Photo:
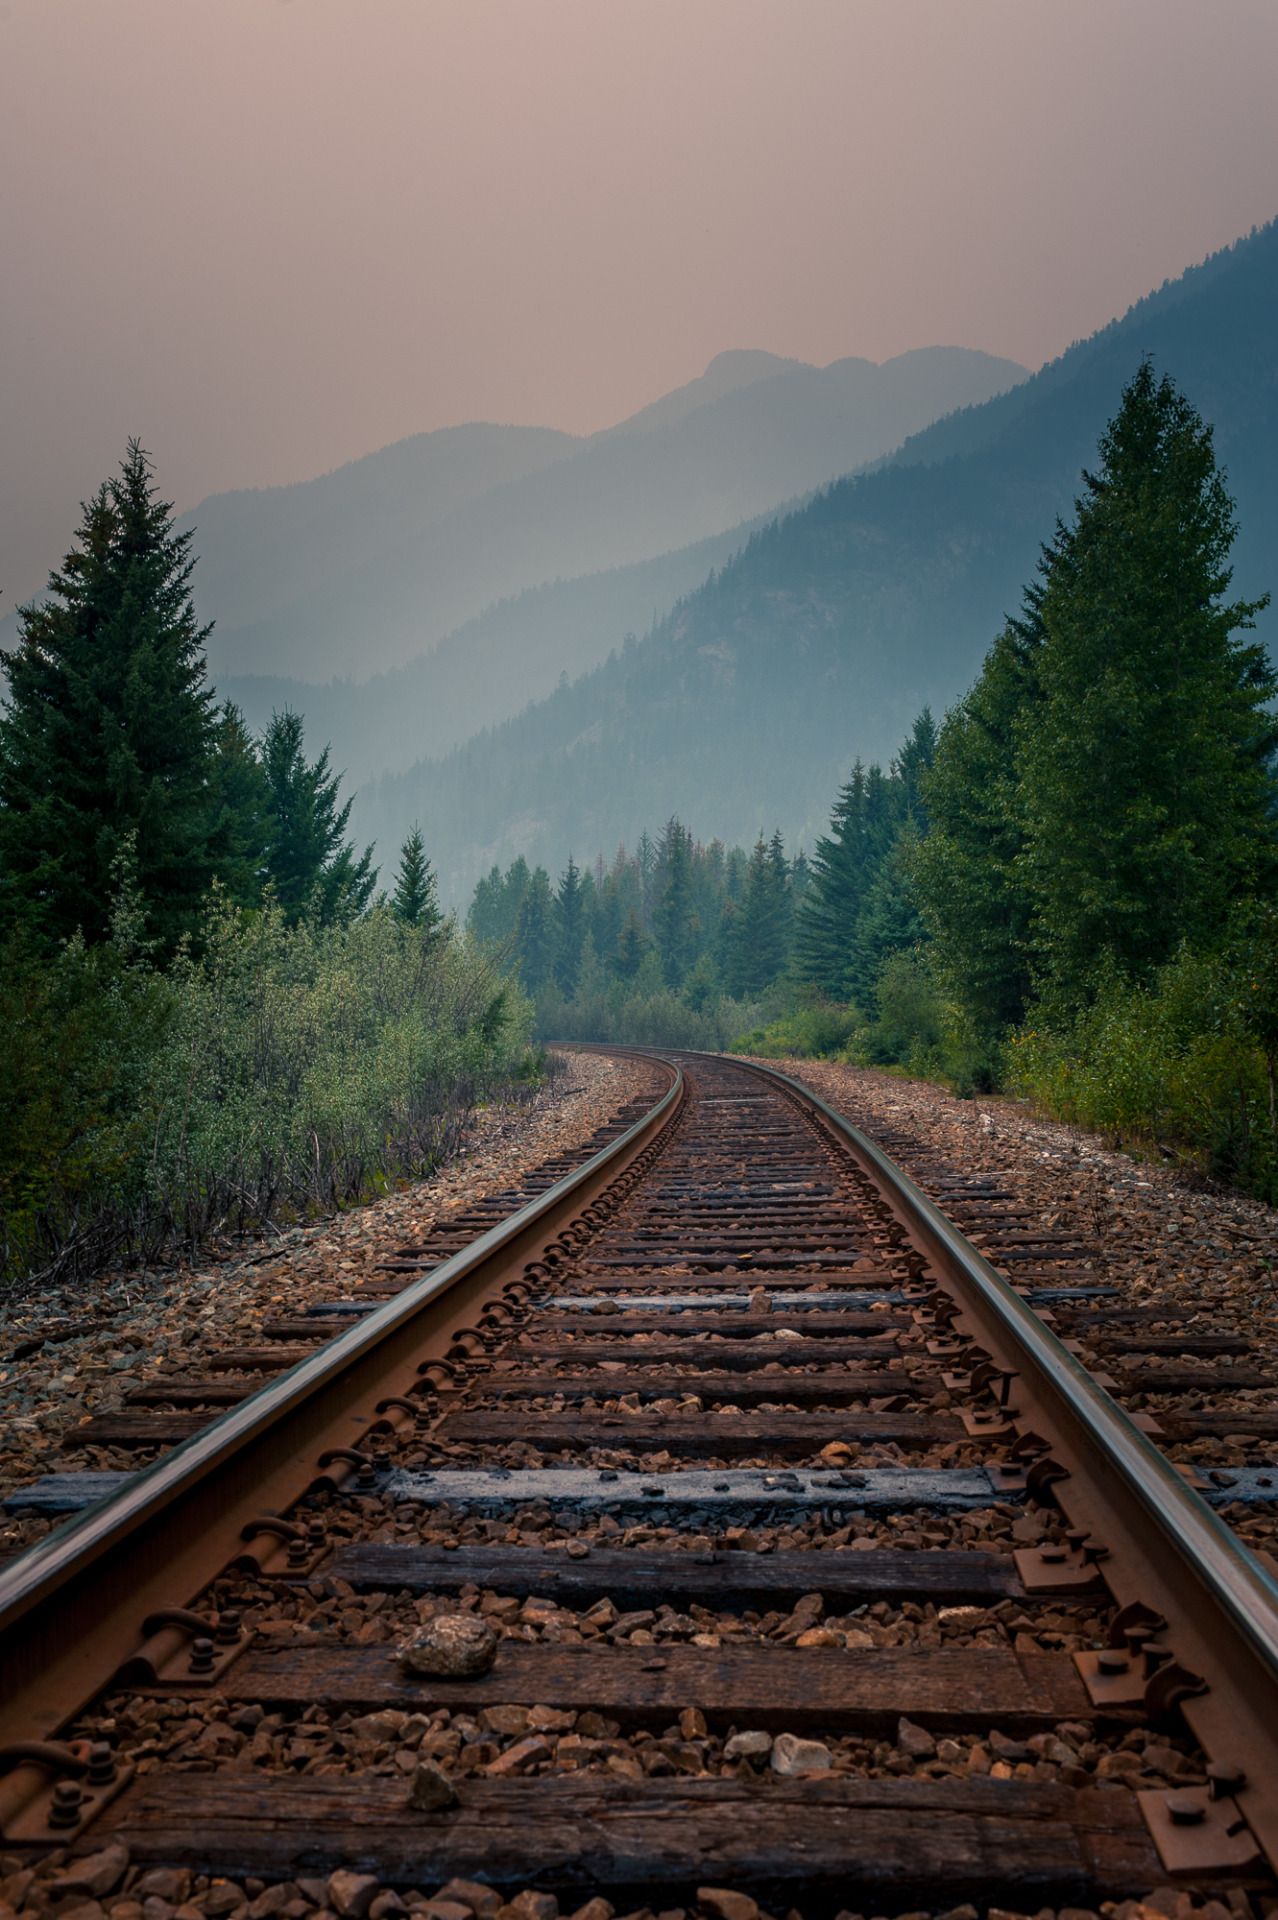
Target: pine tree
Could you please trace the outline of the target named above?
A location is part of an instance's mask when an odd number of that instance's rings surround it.
[[[519,908],[515,938],[521,977],[526,990],[533,995],[551,979],[554,955],[554,903],[548,875],[539,865],[532,873]]]
[[[390,904],[392,913],[404,924],[420,930],[429,939],[436,935],[442,923],[442,915],[438,905],[435,874],[425,852],[424,840],[419,827],[415,824],[402,845],[398,873]]]
[[[638,974],[651,944],[643,930],[636,910],[632,908],[628,914],[619,941],[613,968],[619,978],[628,983],[633,981]]]
[[[1023,618],[1007,623],[991,649],[975,686],[947,717],[939,735],[934,762],[924,784],[931,831],[914,849],[911,867],[918,905],[932,942],[933,964],[948,993],[984,1038],[993,1041],[1022,1019],[1031,997],[1034,950],[1031,903],[1021,862],[1024,834],[1015,771],[1016,739],[1022,720],[1036,696],[1035,661],[1042,637],[1036,590],[1029,593]]]
[[[938,730],[929,707],[924,707],[892,764],[892,776],[898,787],[897,808],[901,821],[915,821],[925,830],[927,821],[926,782],[935,759],[938,739]]]
[[[731,930],[726,949],[725,979],[730,992],[738,996],[758,993],[777,979],[787,960],[785,883],[787,872],[783,849],[776,838],[771,846],[760,837],[750,858],[742,901],[731,918]]]
[[[499,938],[496,928],[503,883],[500,869],[495,863],[487,874],[478,881],[467,915],[466,927],[475,940],[486,946],[497,945]]]
[[[571,855],[556,892],[554,914],[554,932],[555,944],[554,977],[565,998],[571,1000],[576,992],[587,925],[583,888],[579,871]]]
[[[9,693],[0,722],[0,897],[6,912],[46,938],[64,938],[80,928],[91,941],[108,933],[114,892],[112,876],[128,847],[150,935],[167,951],[197,923],[202,898],[216,871],[217,801],[211,789],[215,726],[212,695],[205,685],[204,629],[197,622],[191,597],[192,535],[174,533],[171,505],[157,497],[149,456],[132,440],[118,474],[84,504],[76,544],[49,580],[47,600],[21,608],[18,644],[0,657]]]
[[[377,879],[370,846],[358,858],[346,835],[352,800],[339,804],[340,774],[330,772],[327,746],[313,764],[305,760],[303,719],[288,710],[275,715],[263,740],[262,760],[271,796],[270,877],[282,909],[290,923],[311,915],[325,925],[363,913],[371,898]]]
[[[216,715],[211,780],[213,836],[218,878],[230,899],[239,906],[252,907],[260,902],[269,874],[269,851],[271,831],[271,794],[258,750],[239,709],[227,701]]]
[[[1273,879],[1272,757],[1278,736],[1266,707],[1278,686],[1261,647],[1239,639],[1265,602],[1225,601],[1237,518],[1214,457],[1211,430],[1168,378],[1157,379],[1147,360],[1122,396],[1121,408],[1101,439],[1099,471],[1085,476],[1073,527],[1058,534],[1038,608],[1044,633],[1035,668],[1039,695],[1018,727],[1016,762],[1026,838],[1021,860],[1048,985],[1069,1004],[1081,1001],[1104,958],[1140,977],[1168,958],[1180,941],[1211,938],[1237,895]]]
[[[697,932],[692,902],[692,835],[675,816],[667,822],[658,849],[653,880],[657,895],[652,922],[666,985],[678,987],[693,962]]]
[[[845,997],[849,948],[864,898],[868,804],[866,771],[859,759],[835,801],[829,834],[818,839],[811,866],[809,883],[796,930],[796,959],[800,977],[834,1000]]]
[[[905,822],[869,883],[850,945],[849,970],[855,1003],[868,1013],[877,1012],[879,984],[885,962],[893,955],[917,947],[926,937],[926,928],[920,912],[913,880],[913,865],[924,838],[919,822],[912,819]]]

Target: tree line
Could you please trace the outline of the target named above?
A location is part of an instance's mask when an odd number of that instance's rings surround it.
[[[608,866],[600,858],[583,871],[571,857],[554,885],[547,871],[518,857],[504,872],[495,867],[477,884],[466,925],[482,947],[506,958],[537,1003],[541,1031],[552,1037],[719,1039],[723,1027],[777,987],[790,967],[797,914],[809,880],[804,856],[788,857],[778,832],[749,849],[700,842],[683,822],[672,816],[656,838],[642,834],[633,852],[621,846]]]

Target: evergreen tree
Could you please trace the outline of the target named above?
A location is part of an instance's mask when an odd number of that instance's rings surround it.
[[[478,881],[467,915],[466,925],[469,932],[476,941],[486,946],[497,945],[499,938],[496,928],[503,883],[500,869],[495,863],[487,875]]]
[[[656,895],[653,922],[657,948],[667,986],[678,987],[694,959],[696,931],[692,902],[692,835],[675,816],[667,822],[658,848],[654,881]]]
[[[269,874],[269,851],[271,832],[271,794],[258,750],[239,709],[227,701],[216,715],[211,780],[213,839],[218,878],[230,899],[239,906],[252,907],[260,902]]]
[[[878,989],[884,964],[892,955],[912,949],[923,941],[927,931],[918,906],[913,879],[913,864],[924,838],[918,821],[911,819],[902,826],[868,885],[850,944],[848,973],[854,1002],[868,1014],[878,1011]]]
[[[1015,750],[1018,727],[1036,695],[1035,663],[1042,636],[1035,593],[1029,594],[1023,619],[1008,622],[992,647],[976,685],[947,717],[938,739],[934,764],[924,783],[931,832],[913,850],[912,871],[919,907],[932,943],[933,963],[950,995],[987,1041],[996,1039],[1021,1019],[1030,1000],[1033,956],[1032,907],[1021,862],[1024,836],[1016,779]]]
[[[304,728],[300,715],[287,711],[275,715],[264,737],[262,759],[270,794],[271,820],[268,872],[286,918],[293,923],[311,914],[324,925],[359,914],[367,907],[377,880],[370,846],[358,858],[346,835],[352,800],[339,805],[340,774],[330,772],[327,746],[312,765],[304,754]]]
[[[734,915],[726,953],[725,979],[730,992],[738,996],[756,993],[773,983],[783,969],[787,960],[786,895],[787,866],[779,838],[770,846],[760,837],[750,858],[741,906]]]
[[[539,865],[532,873],[519,908],[515,937],[521,978],[528,993],[535,994],[550,980],[554,958],[554,903],[548,875]]]
[[[1026,843],[1020,857],[1048,985],[1068,1003],[1080,1003],[1104,957],[1140,977],[1167,959],[1181,940],[1200,941],[1216,933],[1233,898],[1274,875],[1272,755],[1277,737],[1268,705],[1277,685],[1262,648],[1239,639],[1264,602],[1227,601],[1235,511],[1215,462],[1211,431],[1168,378],[1157,379],[1147,360],[1122,396],[1121,408],[1101,439],[1099,471],[1085,476],[1073,527],[1058,533],[1038,608],[1044,633],[1035,668],[1039,697],[1022,717],[1015,752]]]
[[[935,759],[938,739],[938,731],[929,706],[925,707],[915,722],[908,737],[893,761],[892,776],[898,786],[897,811],[901,821],[914,821],[925,827],[927,818],[926,797],[926,781]]]
[[[638,974],[651,944],[642,927],[636,910],[632,908],[628,914],[619,941],[613,969],[620,979],[628,983],[633,981]]]
[[[198,626],[190,591],[192,535],[174,533],[171,506],[157,496],[148,455],[132,440],[118,474],[84,504],[76,544],[50,578],[46,601],[21,608],[18,645],[0,657],[9,692],[0,723],[0,896],[6,911],[45,938],[63,939],[80,928],[91,941],[108,932],[114,891],[112,876],[127,848],[145,910],[148,935],[168,950],[197,923],[201,899],[217,869],[218,806],[212,787],[215,727],[212,696],[205,684],[204,646],[209,629]]]
[[[532,876],[525,857],[520,855],[512,862],[500,884],[493,906],[493,919],[492,936],[493,943],[503,946],[516,940],[520,910],[530,885]]]
[[[800,977],[834,1000],[846,994],[849,947],[863,902],[866,884],[866,846],[868,822],[867,774],[859,759],[835,801],[829,834],[818,839],[811,865],[810,880],[799,918],[796,935],[796,959]]]
[[[425,852],[424,840],[419,827],[414,825],[402,846],[396,884],[391,899],[391,912],[404,924],[419,929],[430,939],[437,933],[442,922],[442,915],[438,905],[435,874]]]
[[[566,999],[573,999],[581,967],[587,924],[583,887],[579,871],[570,855],[555,896],[554,925],[555,946],[554,975],[556,982]]]

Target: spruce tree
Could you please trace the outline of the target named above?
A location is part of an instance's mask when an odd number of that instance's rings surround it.
[[[127,852],[144,907],[147,935],[167,951],[196,926],[202,898],[217,869],[217,803],[211,787],[215,727],[212,696],[205,683],[205,628],[198,625],[191,596],[191,533],[174,533],[171,505],[158,497],[149,456],[132,440],[119,472],[84,505],[76,543],[49,581],[46,600],[20,608],[19,642],[0,658],[9,693],[0,722],[0,897],[7,913],[44,938],[63,939],[79,929],[92,941],[109,932],[116,870]]]
[[[358,915],[367,907],[377,880],[370,846],[358,857],[346,835],[352,800],[339,804],[340,774],[330,772],[327,746],[314,763],[307,763],[304,750],[304,729],[301,717],[287,710],[274,716],[263,740],[262,759],[270,794],[269,875],[282,909],[290,923],[311,915],[324,925]]]
[[[919,908],[932,942],[933,963],[948,993],[987,1042],[995,1040],[1021,1020],[1031,998],[1034,949],[1031,902],[1021,858],[1025,841],[1015,768],[1017,733],[1036,695],[1035,662],[1042,635],[1034,593],[1029,594],[1023,619],[1007,622],[988,655],[977,683],[946,719],[939,735],[933,767],[923,783],[931,830],[913,851],[911,870]]]
[[[778,838],[770,845],[761,838],[756,842],[748,867],[743,898],[731,921],[732,931],[726,956],[725,977],[729,990],[738,997],[759,992],[772,983],[784,968],[787,956],[786,924],[787,904],[785,893],[787,869],[783,850]]]
[[[636,910],[632,908],[628,914],[620,937],[613,969],[622,980],[628,983],[633,981],[638,974],[651,945],[642,927]]]
[[[417,929],[431,939],[438,931],[443,920],[437,898],[436,876],[426,855],[423,834],[415,824],[401,846],[399,869],[390,904],[392,913],[402,923]]]
[[[876,764],[865,770],[859,760],[835,802],[829,834],[818,839],[796,931],[796,958],[799,977],[835,1000],[850,998],[855,987],[853,954],[857,924],[871,883],[892,840],[897,820],[897,808],[892,786]]]
[[[1233,898],[1273,879],[1272,758],[1277,736],[1268,706],[1277,685],[1262,648],[1240,639],[1265,601],[1227,601],[1235,510],[1215,461],[1211,430],[1168,378],[1157,378],[1147,360],[1123,394],[1119,411],[1102,438],[1098,471],[1086,475],[1073,527],[1059,535],[1038,607],[1044,636],[1034,665],[1039,696],[1021,719],[1016,758],[1026,846],[1020,855],[1047,986],[1068,1005],[1082,1002],[1103,958],[1140,977],[1168,958],[1181,940],[1202,941],[1216,934]]]
[[[551,978],[554,956],[554,902],[548,875],[540,865],[532,873],[519,907],[515,938],[522,983],[529,993],[536,994]]]
[[[213,837],[218,879],[233,903],[251,908],[260,902],[268,877],[271,828],[271,795],[258,749],[239,709],[228,701],[216,713],[211,781]]]
[[[656,858],[654,879],[656,902],[653,913],[653,927],[666,985],[678,988],[693,961],[697,932],[693,907],[692,863],[693,847],[692,834],[673,816],[663,831]]]
[[[582,956],[587,927],[582,880],[571,854],[556,892],[554,912],[554,936],[555,942],[554,977],[565,998],[571,1000],[575,995],[582,962]]]

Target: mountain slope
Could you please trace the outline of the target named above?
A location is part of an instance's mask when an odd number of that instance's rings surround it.
[[[583,440],[529,430],[474,426],[420,437],[306,485],[208,501],[191,516],[201,556],[195,592],[202,617],[217,621],[209,653],[214,679],[259,672],[317,681],[338,673],[358,679],[407,662],[491,604],[536,585],[629,565],[723,532],[887,451],[942,410],[1000,390],[1024,374],[1015,364],[957,350],[939,349],[884,366],[844,362],[824,371],[750,355],[734,381],[714,366],[665,413]],[[602,634],[598,658],[620,635],[619,630]],[[454,738],[492,716],[480,712]]]
[[[218,692],[240,706],[252,730],[260,732],[274,713],[287,707],[304,713],[309,740],[331,744],[333,762],[356,784],[449,750],[464,740],[480,718],[498,724],[553,688],[562,675],[572,678],[596,665],[616,641],[648,631],[671,605],[700,586],[710,572],[724,565],[771,516],[675,552],[602,573],[536,587],[486,609],[444,638],[430,653],[362,682],[342,678],[317,686],[284,677],[249,676],[224,678]]]
[[[778,823],[791,839],[813,839],[854,754],[888,756],[921,704],[946,705],[967,685],[1004,613],[1016,605],[1056,514],[1068,511],[1082,470],[1143,353],[1151,353],[1211,422],[1242,518],[1235,585],[1247,595],[1278,583],[1278,224],[1186,274],[1011,393],[922,432],[887,466],[831,487],[794,515],[754,537],[736,561],[679,607],[643,642],[447,759],[386,779],[359,797],[359,827],[392,845],[410,819],[421,820],[450,895],[458,898],[489,863],[522,852],[557,866],[571,850],[584,859],[678,810],[701,833],[743,838]]]

